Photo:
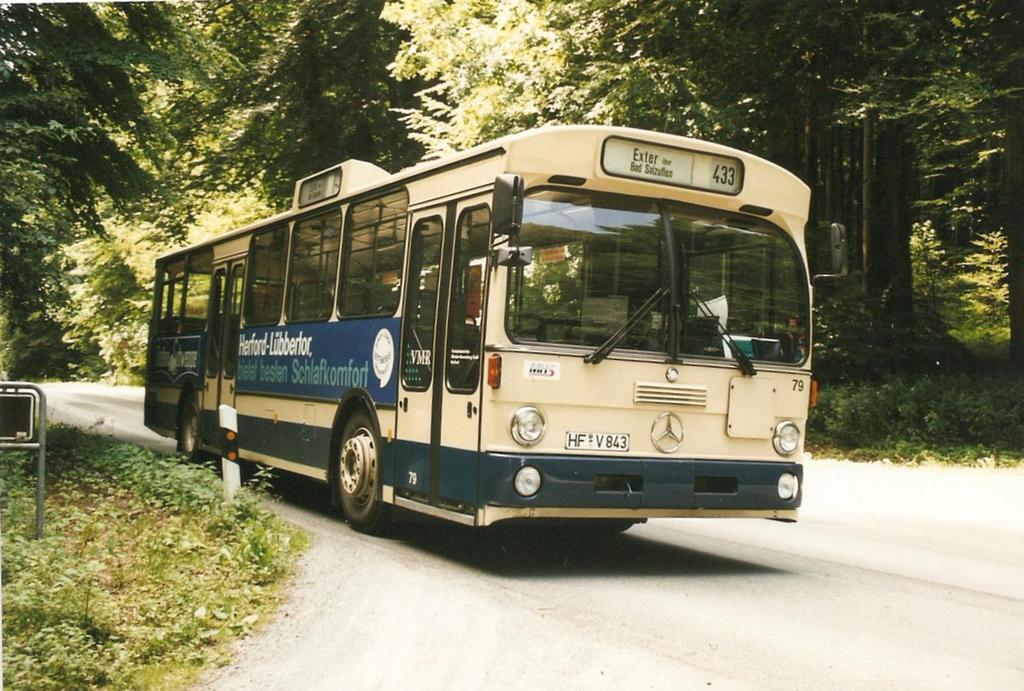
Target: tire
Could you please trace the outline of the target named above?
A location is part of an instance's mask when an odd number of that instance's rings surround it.
[[[185,398],[181,406],[179,417],[177,444],[177,451],[193,460],[197,460],[201,457],[199,430],[199,415],[198,406],[194,399],[190,396]]]
[[[385,530],[389,517],[388,506],[383,503],[379,455],[380,443],[372,423],[366,414],[361,411],[353,414],[344,425],[335,461],[334,474],[335,489],[345,516],[354,529],[364,533],[379,534]]]

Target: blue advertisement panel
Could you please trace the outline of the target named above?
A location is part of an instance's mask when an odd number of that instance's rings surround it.
[[[396,318],[375,318],[334,322],[248,328],[242,331],[239,341],[237,379],[239,392],[287,395],[339,400],[352,388],[365,389],[377,404],[394,405],[397,400],[397,377],[396,356],[399,339],[400,320]]]
[[[187,380],[197,378],[203,366],[203,335],[191,335],[156,338],[152,343],[150,384],[170,384],[180,386]]]

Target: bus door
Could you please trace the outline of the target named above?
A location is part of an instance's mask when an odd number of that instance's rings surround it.
[[[441,394],[440,414],[434,416],[440,423],[434,434],[440,449],[437,456],[438,472],[435,485],[437,503],[446,508],[472,513],[477,504],[481,395],[481,353],[486,271],[490,229],[490,209],[482,200],[459,203],[453,218],[455,223],[451,251],[445,264],[451,269],[446,281],[448,287],[446,323],[443,330],[444,348],[439,351],[438,365],[443,368],[440,384]]]
[[[398,496],[470,514],[477,497],[477,457],[479,445],[480,367],[480,342],[487,239],[490,217],[486,205],[454,204],[415,215],[411,234],[409,274],[404,308],[397,436],[399,441],[396,486]]]
[[[422,502],[429,502],[431,493],[433,411],[434,407],[437,316],[442,290],[441,271],[446,207],[415,213],[409,238],[410,254],[406,293],[404,302],[399,375],[396,470],[395,487],[397,496]]]
[[[234,405],[235,395],[235,377],[237,365],[242,293],[244,281],[244,259],[219,266],[215,271],[211,297],[205,391],[203,399],[203,419],[205,423],[203,438],[207,443],[215,445],[219,435],[218,409],[220,404]]]
[[[223,347],[224,299],[228,267],[225,263],[216,267],[214,271],[209,304],[208,317],[204,381],[200,419],[200,438],[203,444],[208,445],[214,444],[218,438],[218,425],[217,412]]]

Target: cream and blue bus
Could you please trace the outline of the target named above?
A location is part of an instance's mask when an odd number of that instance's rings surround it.
[[[794,520],[801,502],[802,450],[811,385],[811,293],[804,239],[810,189],[795,176],[756,156],[712,143],[654,132],[611,127],[575,126],[530,130],[391,174],[367,162],[349,160],[297,182],[289,211],[158,259],[145,398],[146,426],[177,439],[181,453],[218,453],[218,406],[237,410],[239,457],[325,482],[350,524],[364,532],[382,530],[395,506],[476,527],[514,519],[580,520],[618,530],[654,517],[751,517]]]

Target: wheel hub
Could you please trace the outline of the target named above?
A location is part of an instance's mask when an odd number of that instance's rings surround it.
[[[368,497],[373,488],[372,484],[377,462],[375,445],[370,434],[362,433],[348,439],[342,448],[341,471],[341,484],[345,493],[358,499],[363,499]]]

